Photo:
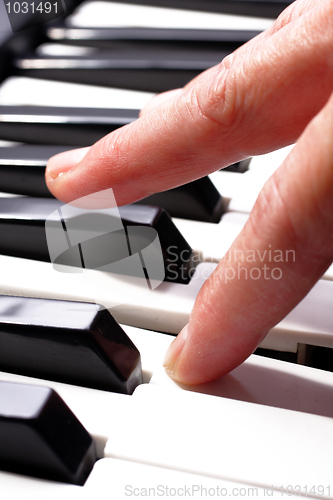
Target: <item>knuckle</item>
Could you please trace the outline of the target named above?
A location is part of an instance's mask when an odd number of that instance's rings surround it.
[[[203,79],[196,85],[192,89],[191,101],[195,104],[199,112],[202,117],[216,123],[227,130],[241,121],[241,117],[243,113],[244,97],[242,93],[242,73],[238,59],[235,61],[235,54],[231,54],[222,60],[220,64],[203,74]]]

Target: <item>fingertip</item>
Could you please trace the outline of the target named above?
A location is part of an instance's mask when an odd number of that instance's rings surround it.
[[[80,162],[86,155],[90,148],[90,147],[83,148],[67,151],[60,153],[54,156],[49,159],[47,165],[45,175],[48,185],[52,184],[55,180],[63,174],[67,172],[77,166]]]
[[[180,381],[177,376],[178,373],[176,365],[179,358],[184,347],[188,333],[188,325],[186,325],[181,331],[173,342],[172,342],[167,351],[163,363],[164,368],[165,367],[166,371],[170,377],[178,382],[182,382]]]

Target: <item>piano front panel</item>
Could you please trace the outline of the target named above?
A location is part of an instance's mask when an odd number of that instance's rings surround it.
[[[99,459],[83,488],[0,471],[0,478],[5,498],[60,498],[90,498],[99,496],[107,498],[182,496],[190,493],[198,497],[214,496],[278,497],[290,495],[317,498],[333,498],[331,453],[333,429],[333,373],[254,355],[230,374],[217,381],[195,387],[180,387],[166,375],[161,365],[167,347],[187,321],[197,293],[244,224],[260,188],[288,151],[251,160],[247,173],[217,172],[210,178],[224,198],[227,211],[218,224],[178,219],[173,220],[202,261],[189,284],[163,283],[149,299],[123,282],[92,272],[87,283],[87,276],[57,273],[49,264],[15,257],[1,256],[0,294],[7,294],[100,302],[112,311],[141,354],[144,384],[136,389],[131,396],[0,372],[0,380],[39,384],[55,388],[93,437]],[[4,81],[0,89],[0,104],[35,104],[51,105],[97,107],[140,108],[152,97],[149,93],[80,86],[21,77]],[[333,347],[333,321],[330,309],[333,292],[332,274],[328,272],[298,308],[269,334],[261,346],[266,349],[300,354],[300,344]],[[190,2],[173,0],[172,7],[187,8]],[[205,2],[206,11],[215,10],[217,3],[212,0]],[[266,2],[266,12],[276,9],[279,2]],[[244,15],[251,2],[241,2]],[[192,0],[190,4],[198,8],[199,0]],[[230,13],[226,2],[219,2]],[[5,76],[14,75],[12,67]],[[251,19],[248,29],[255,29]]]

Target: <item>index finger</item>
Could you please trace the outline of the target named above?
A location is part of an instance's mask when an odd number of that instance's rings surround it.
[[[267,36],[259,36],[257,40],[242,47],[215,67],[205,72],[179,94],[133,123],[112,133],[90,148],[82,160],[82,151],[70,156],[63,154],[50,160],[46,174],[48,186],[53,194],[65,202],[111,187],[119,205],[130,203],[156,192],[163,191],[198,178],[242,158],[272,150],[295,141],[311,118],[319,111],[329,97],[333,81],[333,64],[332,57],[333,39],[332,20],[333,6],[331,1],[323,1],[318,5]]]

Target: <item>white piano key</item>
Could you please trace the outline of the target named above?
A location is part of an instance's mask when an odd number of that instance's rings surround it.
[[[242,175],[237,187],[237,190],[232,197],[228,206],[229,211],[250,213],[261,190],[266,182],[282,163],[294,146],[289,146],[264,155],[253,157],[249,166],[249,170]]]
[[[257,169],[249,170],[245,173],[241,174],[242,178],[239,182],[237,191],[231,199],[228,207],[228,211],[233,212],[238,212],[249,213],[251,212],[259,194],[264,185],[269,178],[275,172],[275,167],[271,168],[267,167],[265,170]]]
[[[37,47],[35,52],[37,56],[48,56],[52,57],[59,56],[86,56],[98,52],[98,48],[69,45],[65,45],[54,43],[55,44],[49,43],[44,43]]]
[[[189,285],[183,285],[164,282],[154,291],[143,288],[140,279],[127,278],[97,271],[90,271],[89,281],[85,273],[60,273],[54,270],[50,263],[41,262],[4,256],[0,256],[2,275],[0,290],[2,294],[51,298],[81,301],[95,301],[107,307],[118,321],[131,326],[177,334],[188,321],[195,299],[202,285],[217,266],[213,263],[200,263]],[[331,313],[331,305],[333,298],[333,282],[321,279],[297,307],[267,335],[260,347],[297,353],[298,342],[326,347],[333,347],[333,317]]]
[[[131,415],[118,416],[117,433],[108,441],[105,451],[106,456],[174,469],[233,481],[237,481],[259,487],[271,486],[276,488],[300,485],[304,495],[311,485],[324,485],[325,489],[324,498],[332,498],[333,492],[331,486],[333,431],[333,419],[326,417],[227,399],[181,391],[171,391],[148,385],[144,385],[137,388],[131,400],[136,420],[136,426],[131,425]],[[125,442],[122,438],[129,426]],[[139,411],[144,406],[145,412]]]
[[[231,200],[237,193],[240,184],[242,184],[242,176],[245,175],[236,172],[224,171],[218,171],[209,175],[210,180],[211,180],[220,194],[223,198],[224,202],[224,206],[227,207]]]
[[[293,352],[297,352],[297,344],[300,343],[333,348],[333,316],[331,306],[333,298],[333,282],[326,280],[319,280],[304,299],[279,323],[271,330],[259,347],[276,350],[283,350]]]
[[[55,389],[71,409],[94,438],[96,444],[98,457],[102,457],[105,444],[110,435],[110,416],[106,413],[114,411],[113,408],[118,408],[118,411],[123,411],[122,408],[126,409],[128,404],[127,395],[113,393],[101,390],[93,389],[47,380],[8,373],[0,372],[0,381],[17,382],[47,386]],[[165,353],[168,347],[175,337],[124,325],[120,325],[135,344],[140,351],[144,384],[149,382],[154,372],[161,367]]]
[[[10,295],[29,296],[91,302],[96,302],[108,308],[118,322],[143,328],[171,333],[178,333],[186,325],[196,297],[203,283],[209,276],[215,267],[213,263],[204,263],[198,265],[189,284],[185,285],[168,282],[164,282],[155,290],[148,290],[145,279],[128,277],[95,271],[80,273],[75,268],[69,273],[57,272],[50,263],[12,257],[0,255],[0,264],[2,271],[0,287],[0,293]]]
[[[87,481],[82,488],[1,472],[0,477],[3,493],[9,491],[7,498],[15,498],[16,492],[26,491],[25,498],[41,498],[49,492],[69,498],[87,494],[77,498],[90,498],[93,491],[108,499],[113,492],[116,499],[121,498],[127,484],[143,488],[146,480],[150,486],[167,483],[170,488],[186,484],[217,485],[231,493],[230,488],[254,486],[253,481],[244,482],[242,467],[239,475],[234,466],[235,483],[218,478],[219,474],[225,476],[222,465],[215,478],[216,467],[205,476],[183,471],[187,464],[193,467],[193,458],[188,458],[196,447],[196,459],[202,462],[207,457],[221,453],[217,446],[223,438],[223,428],[232,433],[240,418],[245,421],[257,419],[258,430],[248,434],[244,431],[243,452],[253,455],[253,440],[270,443],[270,430],[279,421],[281,408],[286,419],[278,425],[277,432],[284,433],[284,442],[291,437],[288,448],[294,444],[304,428],[300,428],[295,437],[293,426],[296,412],[302,412],[307,418],[306,433],[318,432],[317,426],[319,418],[332,422],[333,410],[332,400],[333,374],[252,355],[244,364],[225,377],[217,381],[199,386],[180,388],[169,379],[169,387],[155,374],[152,381],[153,391],[141,388],[132,396],[120,395],[4,373],[0,373],[0,379],[52,386],[57,391],[99,444],[99,456],[103,456],[103,446],[107,442],[106,455],[118,456],[120,441],[124,442],[124,453],[128,452],[128,441],[134,438],[133,446],[138,449],[142,444],[142,432],[147,441],[149,457],[142,451],[143,460],[133,461],[126,456],[121,460],[106,458],[98,461]],[[185,461],[175,459],[167,469],[155,463],[156,451],[151,442],[156,435],[156,447],[163,446],[157,459],[168,463],[171,448],[177,456],[186,457]],[[185,436],[178,440],[179,434],[183,432],[179,419],[176,425],[171,424],[175,421],[175,410],[186,422],[189,415],[189,431],[185,430]],[[303,461],[303,445],[297,454],[298,446],[294,446],[294,453],[298,461]],[[235,410],[235,423],[230,426],[231,416],[229,410]],[[262,423],[261,419],[268,414],[271,423]],[[288,415],[291,415],[292,430],[288,430]],[[233,434],[227,441],[228,446],[236,439]],[[197,391],[189,396],[196,399],[187,399],[187,391]],[[202,425],[209,413],[209,426]],[[218,443],[210,438],[213,433],[218,436]],[[255,496],[262,497],[262,492],[259,486]],[[146,348],[153,351],[156,347],[146,344]],[[272,489],[264,495],[274,496]],[[269,457],[276,451],[273,445]],[[196,428],[195,435],[191,435],[192,428]],[[212,427],[219,418],[218,426]],[[202,394],[215,395],[208,398]],[[317,475],[317,470],[314,466],[313,473]],[[230,402],[224,398],[238,400]],[[168,443],[164,453],[164,442]],[[307,453],[314,452],[313,446]],[[179,426],[181,431],[174,431]],[[281,491],[274,493],[281,496]],[[187,407],[188,400],[192,406]],[[154,465],[160,466],[156,471]],[[314,415],[322,416],[314,419]],[[223,413],[228,410],[225,418]],[[254,403],[250,405],[243,401]],[[159,404],[162,410],[157,410]]]
[[[229,212],[223,215],[223,216],[218,224],[174,218],[173,219],[174,223],[193,249],[202,256],[202,260],[206,262],[214,262],[218,263],[226,253],[243,228],[249,218],[249,214],[238,212]],[[333,265],[332,263],[322,277],[322,279],[333,281]]]
[[[47,498],[53,500],[59,500],[59,498],[70,499],[81,499],[83,494],[82,487],[63,483],[36,478],[21,475],[7,472],[0,471],[0,481],[3,498],[17,500],[24,498],[26,500],[44,500]]]
[[[140,463],[108,458],[105,458],[97,462],[82,490],[87,495],[98,495],[98,498],[105,499],[114,498],[118,500],[130,497],[143,497],[148,496],[153,499],[164,497],[170,497],[181,498],[186,496],[191,497],[203,498],[209,495],[210,497],[233,496],[252,494],[257,498],[266,498],[268,492],[263,488],[254,489],[251,485],[227,481],[170,469],[148,465]],[[281,492],[271,490],[268,494],[274,498],[281,496]],[[114,480],[115,476],[118,480]]]
[[[301,343],[328,347],[333,348],[333,317],[331,305],[333,298],[333,282],[326,280],[319,280],[309,293],[272,331],[272,335],[277,336],[281,333],[286,334],[297,339]]]
[[[252,158],[249,164],[249,170],[256,170],[265,171],[268,167],[271,171],[275,171],[282,163],[294,147],[294,143],[293,145],[287,146],[269,153],[252,157]]]
[[[72,15],[67,18],[69,26],[76,27],[104,28],[123,27],[129,26],[134,27],[182,29],[206,29],[251,30],[262,31],[268,28],[273,22],[271,19],[259,18],[254,17],[192,11],[190,10],[168,8],[131,4],[126,4],[115,2],[96,1],[92,2],[87,1],[80,5]]]
[[[143,375],[143,383],[149,383],[155,371],[161,368],[162,366],[165,354],[169,346],[175,338],[173,335],[164,334],[149,330],[142,329],[125,325],[121,325],[124,330],[138,349],[141,355],[141,359]]]
[[[210,497],[214,493],[221,496],[252,494],[257,498],[267,498],[267,491],[263,488],[254,488],[250,485],[246,485],[242,483],[231,482],[183,472],[133,462],[114,459],[105,458],[97,461],[91,473],[83,487],[43,480],[4,472],[0,472],[0,478],[3,498],[19,499],[23,497],[27,500],[45,500],[45,498],[57,500],[61,498],[70,499],[91,500],[92,498],[107,499],[113,498],[118,500],[126,499],[130,496],[136,497],[148,496],[153,500],[167,495],[172,497],[188,495],[200,497],[210,493]],[[270,490],[269,496],[275,498],[281,497],[281,492]]]
[[[193,386],[187,386],[175,383],[166,373],[162,366],[157,367],[149,384],[156,386],[163,390],[178,391],[187,391],[268,406],[301,412],[333,418],[332,373],[278,360],[268,358],[252,354],[245,362],[223,377],[212,382]]]
[[[21,145],[22,143],[11,141],[0,140],[0,147],[15,147]]]
[[[127,90],[60,82],[23,77],[8,77],[0,86],[0,105],[31,105],[71,107],[102,108],[108,108],[141,109],[152,98],[154,94],[148,92]]]
[[[294,146],[292,145],[266,154],[252,157],[249,166],[249,170],[243,174],[222,170],[220,170],[209,175],[210,179],[223,197],[225,206],[231,211],[235,211],[249,213],[252,209],[255,201],[261,189],[266,181],[282,163]]]
[[[203,260],[207,262],[219,262],[228,250],[242,229],[248,219],[249,215],[242,213],[232,212],[224,214],[218,224],[174,218],[173,221],[193,249],[198,250],[202,256]]]

